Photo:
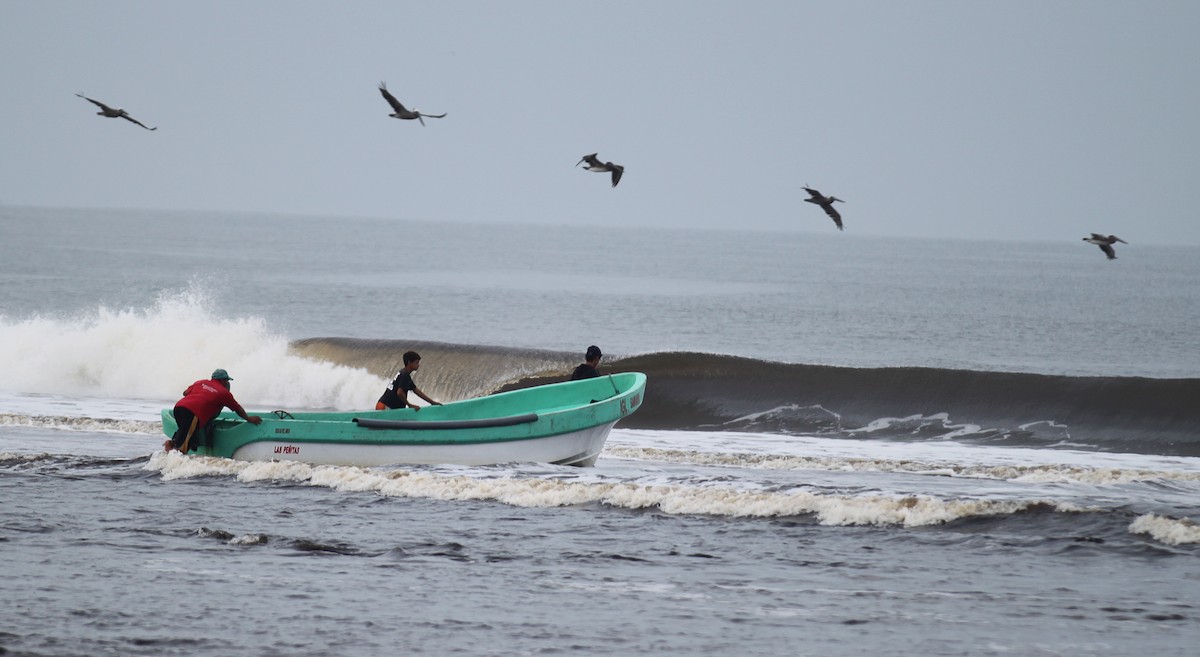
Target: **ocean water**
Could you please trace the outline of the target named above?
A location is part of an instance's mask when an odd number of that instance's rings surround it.
[[[725,655],[1193,655],[1200,638],[1200,248],[1128,244],[1111,263],[1093,245],[893,240],[844,234],[442,224],[379,219],[0,207],[0,558],[0,653],[19,655],[638,654]],[[190,382],[221,366],[232,371],[235,396],[252,411],[370,408],[407,348],[423,353],[418,385],[439,399],[457,399],[564,377],[590,343],[605,349],[604,370],[643,370],[649,377],[644,407],[617,426],[594,469],[535,464],[354,468],[239,462],[163,453],[157,415]]]

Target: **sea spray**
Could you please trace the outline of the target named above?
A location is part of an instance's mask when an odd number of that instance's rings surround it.
[[[155,303],[144,309],[112,309],[104,306],[69,317],[35,316],[18,320],[0,315],[0,362],[3,366],[0,389],[23,393],[154,399],[172,403],[194,380],[205,378],[218,366],[229,370],[235,379],[233,393],[243,405],[290,409],[350,409],[371,407],[387,382],[364,369],[304,358],[291,352],[287,337],[272,332],[261,317],[222,317],[210,298],[195,288],[160,296]]]

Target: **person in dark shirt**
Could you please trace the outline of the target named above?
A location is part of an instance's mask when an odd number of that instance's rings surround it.
[[[419,411],[419,406],[408,401],[407,393],[411,391],[431,405],[441,405],[440,403],[430,398],[417,387],[412,379],[412,374],[419,369],[421,357],[414,351],[408,351],[403,356],[404,368],[398,372],[393,381],[379,399],[376,405],[376,410],[381,410],[410,407]]]
[[[602,357],[602,353],[598,346],[592,345],[587,348],[585,355],[585,362],[577,366],[570,377],[570,381],[599,377],[600,375],[597,368]]]

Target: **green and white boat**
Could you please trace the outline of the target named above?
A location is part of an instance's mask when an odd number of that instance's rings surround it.
[[[641,406],[647,377],[641,373],[619,373],[590,379],[544,385],[424,408],[350,412],[290,412],[283,410],[260,414],[261,425],[250,424],[227,410],[215,418],[211,445],[201,446],[195,453],[248,461],[296,461],[314,464],[370,466],[397,464],[443,464],[484,465],[514,462],[538,462],[583,466],[594,465],[614,424]],[[162,410],[163,432],[170,438],[178,428],[171,409]]]

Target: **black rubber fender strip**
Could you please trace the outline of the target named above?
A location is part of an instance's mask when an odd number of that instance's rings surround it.
[[[382,420],[366,418],[354,418],[353,421],[361,427],[375,429],[411,430],[462,429],[510,426],[535,422],[540,418],[535,412],[527,414],[503,417],[465,420],[428,421],[412,420]]]

